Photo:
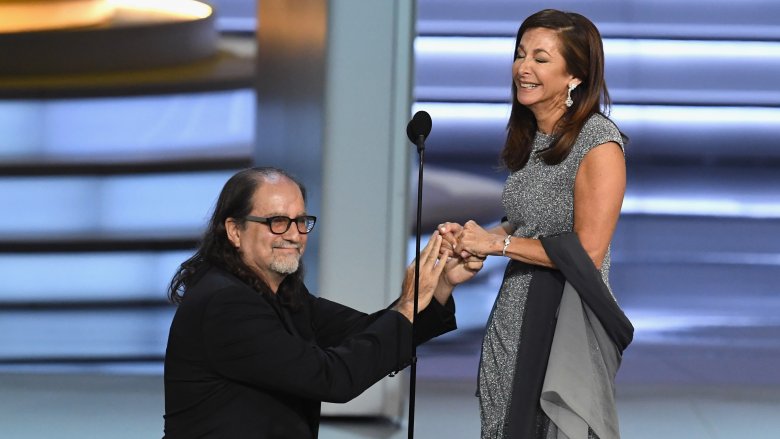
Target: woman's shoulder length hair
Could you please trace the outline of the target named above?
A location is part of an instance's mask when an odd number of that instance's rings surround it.
[[[550,9],[546,9],[529,16],[521,25],[517,32],[513,59],[517,58],[517,48],[523,35],[527,30],[535,28],[544,28],[556,31],[560,41],[560,51],[567,65],[568,73],[582,81],[571,93],[573,104],[565,113],[554,128],[552,145],[537,154],[549,165],[558,164],[567,157],[586,121],[594,114],[599,113],[607,117],[611,103],[604,77],[604,56],[602,40],[599,31],[591,21],[580,14]],[[533,112],[517,101],[517,87],[513,79],[512,84],[512,107],[507,129],[507,136],[501,159],[505,167],[513,172],[524,167],[529,159],[538,127]]]

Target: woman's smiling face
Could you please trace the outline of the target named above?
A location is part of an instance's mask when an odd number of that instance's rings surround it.
[[[565,111],[565,102],[569,84],[579,84],[580,81],[568,73],[566,62],[560,51],[560,39],[557,31],[545,28],[530,28],[522,35],[513,66],[513,79],[517,89],[516,99],[521,104],[531,109],[537,119],[545,119],[547,115]]]

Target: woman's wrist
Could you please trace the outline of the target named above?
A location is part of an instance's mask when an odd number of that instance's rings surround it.
[[[512,235],[511,234],[507,234],[504,239],[502,243],[502,248],[501,255],[505,257],[507,256],[507,250],[510,244],[512,239]]]

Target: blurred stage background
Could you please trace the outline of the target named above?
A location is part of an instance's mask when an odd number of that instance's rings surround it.
[[[427,143],[425,230],[444,220],[492,222],[502,216],[499,198],[505,173],[497,168],[507,114],[514,33],[524,17],[547,6],[580,12],[595,21],[604,38],[613,118],[627,135],[628,190],[613,247],[612,287],[637,330],[619,375],[619,408],[625,438],[780,438],[780,424],[771,417],[780,407],[780,87],[780,3],[756,0],[732,1],[685,0],[579,1],[418,0],[414,109],[430,112],[435,125]],[[10,57],[0,62],[0,377],[0,438],[162,436],[162,360],[173,307],[165,301],[165,287],[175,267],[189,256],[222,183],[236,170],[252,164],[256,115],[253,83],[256,9],[250,0],[213,0],[217,11],[214,56],[185,68],[160,66],[156,73],[18,74]],[[478,430],[474,385],[482,331],[501,279],[504,262],[496,257],[473,282],[456,290],[459,330],[420,348],[418,426],[420,436],[476,437]],[[323,437],[405,437],[395,424],[373,420],[329,420],[323,426]],[[8,32],[0,34],[0,59],[9,47]]]

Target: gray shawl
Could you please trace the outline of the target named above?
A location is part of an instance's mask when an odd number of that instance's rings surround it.
[[[623,351],[633,339],[633,327],[612,296],[575,233],[570,232],[555,236],[539,238],[556,269],[533,266],[522,329],[522,334],[532,334],[518,348],[504,437],[525,438],[534,436],[536,415],[539,405],[558,428],[558,439],[587,439],[589,427],[602,439],[619,438],[614,396],[614,379]]]

